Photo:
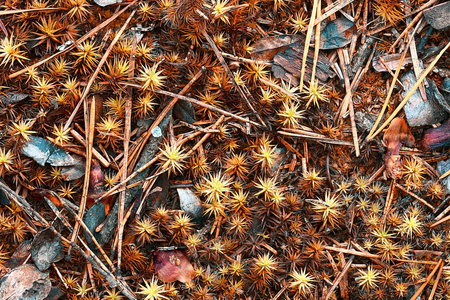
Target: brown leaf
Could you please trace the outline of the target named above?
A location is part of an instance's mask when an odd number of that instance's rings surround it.
[[[185,251],[177,249],[178,250],[161,251],[157,251],[154,253],[155,257],[155,271],[157,274],[159,279],[164,282],[168,282],[179,281],[184,283],[190,281],[194,271],[193,267],[190,262]]]
[[[29,264],[25,264],[14,269],[3,277],[0,283],[0,299],[17,300],[31,299],[38,300],[42,300],[46,298],[51,289],[51,283],[47,273],[42,273],[33,265]]]
[[[386,169],[387,169],[391,177],[395,179],[400,178],[401,174],[402,164],[401,158],[399,154],[400,149],[402,145],[406,145],[413,148],[415,142],[414,138],[410,131],[409,127],[404,119],[396,117],[392,120],[391,124],[384,134],[383,143],[387,149],[385,160]]]
[[[272,61],[275,55],[286,50],[290,45],[298,41],[302,41],[304,44],[304,37],[300,35],[281,35],[279,36],[272,36],[261,39],[254,43],[252,53],[252,58],[256,60],[268,62]]]

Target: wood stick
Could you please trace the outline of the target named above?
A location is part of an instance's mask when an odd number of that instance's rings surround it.
[[[413,192],[409,191],[399,184],[397,183],[395,183],[396,187],[397,187],[408,194],[421,202],[425,205],[427,206],[434,211],[435,208],[425,200],[421,198],[415,194]]]
[[[339,0],[341,1],[337,1],[332,4],[328,6],[324,9],[325,13],[316,19],[314,23],[315,27],[317,25],[333,14],[340,10],[346,6],[354,1],[355,0]]]
[[[443,261],[441,258],[438,263],[432,271],[427,277],[426,280],[415,293],[410,299],[410,300],[414,300],[420,295],[427,285],[432,278],[435,272],[441,267]]]
[[[439,268],[439,270],[437,276],[433,285],[433,287],[429,297],[428,300],[432,300],[434,299],[434,295],[436,291],[439,281],[441,277],[442,271],[445,263],[443,262],[442,262]]]
[[[301,73],[300,79],[299,90],[301,92],[303,91],[304,79],[306,67],[307,57],[309,51],[310,42],[314,25],[316,15],[316,11],[318,6],[318,0],[314,0],[313,5],[310,22],[309,22],[306,36],[303,55]]]
[[[352,256],[347,262],[343,269],[337,278],[334,282],[332,286],[328,292],[325,298],[325,300],[328,300],[331,296],[333,292],[342,280],[349,269],[354,259],[354,256]]]
[[[137,10],[133,10],[132,12],[115,37],[107,49],[102,58],[98,64],[96,69],[90,78],[88,83],[83,92],[81,98],[71,114],[64,127],[64,130],[68,130],[73,120],[81,105],[85,100],[89,92],[91,87],[95,80],[103,65],[106,61],[112,49],[117,42],[120,38]]]
[[[93,147],[92,152],[93,156],[105,167],[109,167],[110,163],[94,148]],[[76,131],[73,129],[71,129],[70,132],[74,138],[80,142],[85,148],[86,146],[87,148],[85,139]]]

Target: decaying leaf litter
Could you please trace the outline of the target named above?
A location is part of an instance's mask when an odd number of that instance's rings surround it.
[[[285,299],[441,299],[450,294],[450,267],[447,256],[450,185],[449,141],[449,1],[344,0],[334,1],[230,0],[90,1],[86,0],[28,1],[6,0],[0,12],[0,236],[0,299]]]

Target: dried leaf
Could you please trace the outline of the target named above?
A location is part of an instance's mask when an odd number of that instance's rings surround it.
[[[25,240],[17,247],[10,259],[3,264],[5,268],[13,269],[23,264],[28,258],[30,254],[31,246],[31,241],[29,240]]]
[[[52,263],[59,261],[64,257],[64,248],[61,241],[61,237],[54,234],[50,228],[47,228],[37,233],[31,245],[31,255],[34,262],[39,270],[42,271],[46,270],[50,267]]]
[[[35,136],[31,136],[29,141],[23,145],[21,150],[23,154],[33,159],[42,166],[44,166],[46,162],[53,166],[73,166],[76,162],[73,158],[62,149],[48,140],[40,137]]]
[[[84,176],[86,167],[85,161],[84,157],[75,155],[73,157],[76,163],[73,166],[61,168],[61,176],[63,180],[68,181],[72,181],[80,178]]]
[[[373,68],[378,72],[387,72],[387,70],[385,66],[384,66],[382,62],[391,70],[395,71],[398,67],[402,54],[384,54],[373,58],[372,63]],[[403,68],[407,66],[412,65],[412,59],[410,54],[408,53],[405,58],[403,62],[402,67]]]
[[[396,179],[401,177],[402,161],[399,152],[402,145],[406,145],[410,147],[414,146],[415,141],[405,120],[397,117],[393,119],[390,126],[386,131],[383,139],[383,143],[387,149],[385,157],[385,164],[389,174],[392,178]]]
[[[162,250],[154,252],[155,258],[155,271],[157,274],[159,279],[164,282],[170,282],[179,281],[184,283],[190,281],[194,271],[193,267],[190,262],[185,251],[177,249],[173,250],[163,251]]]
[[[84,221],[87,227],[98,241],[100,235],[95,231],[98,226],[103,223],[106,217],[104,204],[100,202],[93,205],[87,212]],[[88,234],[85,234],[85,237],[88,244],[91,249],[97,249],[91,238]]]
[[[17,300],[42,300],[46,298],[51,289],[51,284],[50,279],[47,278],[48,274],[40,272],[34,265],[28,264],[17,267],[4,276],[0,281],[0,299]]]
[[[356,32],[356,28],[355,24],[344,17],[340,17],[328,23],[323,29],[321,33],[320,40],[320,49],[327,50],[341,48],[345,46],[350,43],[353,36]]]
[[[6,92],[5,94],[1,94],[0,97],[0,101],[5,105],[7,105],[17,103],[22,101],[28,97],[30,95],[26,94],[13,92]]]
[[[273,59],[275,55],[286,50],[290,45],[300,40],[304,45],[304,37],[300,35],[281,35],[279,36],[272,36],[264,38],[259,40],[253,44],[252,57],[255,60],[269,62]]]
[[[2,190],[0,188],[0,205],[10,205],[11,203],[10,199],[8,198],[6,193]]]
[[[182,99],[178,100],[173,109],[173,116],[180,120],[190,124],[194,123],[196,121],[195,114],[195,110],[191,102],[186,101]]]
[[[304,48],[304,39],[302,36],[297,42],[290,44],[286,50],[275,55],[273,59],[272,71],[275,77],[284,80],[292,85],[298,85],[301,72]],[[323,54],[319,52],[316,68],[316,77],[321,83],[325,83],[333,74],[330,69],[331,63]],[[314,58],[314,54],[313,50],[309,49],[306,64],[305,81],[311,81],[311,75]]]

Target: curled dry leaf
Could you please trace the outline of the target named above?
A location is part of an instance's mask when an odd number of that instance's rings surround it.
[[[401,157],[399,154],[400,148],[404,145],[411,147],[413,147],[415,142],[414,138],[410,131],[409,127],[404,119],[398,117],[392,120],[391,124],[384,134],[383,143],[387,149],[385,157],[385,164],[387,169],[390,176],[394,179],[400,178],[401,174],[402,166],[402,162]]]
[[[165,282],[170,282],[179,281],[184,283],[190,281],[194,271],[193,267],[190,262],[185,251],[183,250],[177,249],[175,250],[171,250],[165,251],[161,250],[154,252],[155,258],[155,271],[157,274],[159,279]]]

